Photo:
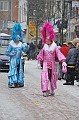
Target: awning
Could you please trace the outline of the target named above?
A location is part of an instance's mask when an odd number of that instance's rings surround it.
[[[0,36],[12,36],[5,33],[0,33]]]
[[[0,33],[0,40],[11,40],[12,39],[11,35],[9,35],[5,33]]]

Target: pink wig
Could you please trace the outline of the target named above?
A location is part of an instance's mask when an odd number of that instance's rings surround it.
[[[42,38],[43,39],[42,42],[43,44],[46,43],[46,38],[49,38],[49,40],[54,40],[55,36],[54,29],[53,31],[52,24],[48,22],[45,22],[40,32],[41,32]]]

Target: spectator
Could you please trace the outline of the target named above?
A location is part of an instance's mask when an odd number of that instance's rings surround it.
[[[30,46],[28,42],[27,45],[29,48],[26,52],[27,56],[27,60],[31,59],[30,58]]]
[[[79,83],[79,43],[77,43],[76,47],[78,52],[77,61],[75,71],[75,78],[77,81]],[[79,84],[78,85],[76,86],[79,86]]]
[[[30,50],[30,59],[34,59],[35,46],[32,41],[30,44],[29,52]]]
[[[66,82],[62,85],[74,85],[75,75],[75,68],[77,60],[77,51],[76,47],[77,43],[78,43],[76,39],[75,39],[72,41],[71,42],[70,50],[69,50],[66,58],[67,68],[67,77]]]
[[[70,49],[67,43],[68,42],[64,42],[61,48],[60,49],[61,53],[66,57],[69,50]],[[66,74],[68,73],[63,73],[62,70],[62,64],[63,63],[59,62],[59,75],[58,79],[61,80],[63,78],[64,78],[63,76],[65,75],[65,77],[66,80]]]

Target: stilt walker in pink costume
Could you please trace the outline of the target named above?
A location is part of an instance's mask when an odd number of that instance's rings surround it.
[[[41,32],[42,36],[42,43],[44,44],[43,48],[42,48],[37,56],[38,63],[39,62],[43,61],[43,69],[41,75],[41,87],[43,94],[44,97],[47,97],[50,93],[50,95],[54,96],[55,92],[53,91],[57,88],[56,83],[58,79],[58,76],[56,70],[55,59],[55,57],[56,55],[59,61],[60,62],[64,62],[62,63],[65,67],[66,65],[65,60],[66,60],[65,56],[61,53],[56,44],[54,41],[55,35],[54,31],[51,24],[49,22],[45,22],[40,32]]]

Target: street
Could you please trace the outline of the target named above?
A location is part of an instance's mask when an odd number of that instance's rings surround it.
[[[75,80],[75,85],[73,86],[63,86],[64,80],[58,81],[57,82],[57,88],[55,91],[55,96],[43,97],[41,90],[40,81],[41,70],[37,65],[37,61],[35,60],[29,60],[31,61],[26,61],[25,66],[25,72],[24,76],[25,82],[25,86],[22,88],[8,88],[7,82],[8,84],[8,77],[7,79],[8,73],[0,73],[0,120],[79,120],[79,87],[76,85],[78,84]]]

